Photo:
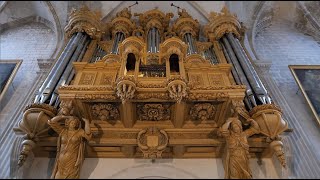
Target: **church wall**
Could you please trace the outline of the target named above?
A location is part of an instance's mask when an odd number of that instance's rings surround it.
[[[320,154],[318,150],[320,147],[320,135],[319,126],[307,102],[294,79],[287,65],[320,65],[320,48],[318,43],[310,36],[305,35],[295,29],[292,22],[287,20],[278,19],[278,21],[273,21],[271,26],[260,32],[256,37],[255,50],[258,57],[256,63],[260,61],[268,61],[272,63],[269,73],[262,76],[273,79],[276,87],[272,88],[273,84],[269,86],[269,92],[272,91],[271,96],[275,98],[283,95],[283,100],[279,99],[275,99],[276,103],[284,100],[289,107],[282,106],[283,109],[288,108],[292,111],[293,115],[285,112],[285,117],[289,123],[289,127],[293,129],[293,133],[289,135],[288,140],[290,144],[292,153],[292,159],[289,164],[292,174],[289,176],[300,178],[314,178],[319,176],[319,165]]]
[[[35,92],[40,85],[41,78],[44,78],[44,74],[40,70],[38,63],[38,59],[45,59],[50,57],[55,47],[56,39],[53,31],[46,26],[40,23],[29,23],[18,27],[6,30],[0,34],[0,60],[12,60],[21,59],[22,63],[17,73],[4,97],[6,97],[1,101],[0,114],[0,140],[1,144],[0,149],[0,157],[2,157],[0,163],[0,177],[7,177],[9,174],[8,167],[9,169],[10,151],[13,140],[15,137],[12,127],[16,126],[16,124],[22,117],[22,112],[25,106],[31,103]]]
[[[224,173],[222,159],[157,159],[154,163],[149,159],[133,159],[99,158],[86,158],[82,167],[80,178],[83,179],[96,179],[100,178],[111,179],[144,179],[149,178],[171,179],[175,178],[184,179],[210,179],[214,178],[224,179]],[[279,175],[273,163],[271,157],[267,159],[263,159],[258,163],[258,159],[251,159],[250,164],[254,178],[267,178],[272,179],[279,178]],[[49,178],[53,163],[53,159],[43,158],[35,158],[29,171],[25,175],[26,178]]]

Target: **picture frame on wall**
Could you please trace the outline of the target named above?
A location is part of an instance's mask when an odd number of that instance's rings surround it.
[[[317,120],[319,125],[320,125],[320,65],[289,65],[289,68],[294,77],[294,78],[308,103],[311,109]]]
[[[5,94],[13,80],[22,62],[22,60],[0,60],[0,101],[2,100]]]

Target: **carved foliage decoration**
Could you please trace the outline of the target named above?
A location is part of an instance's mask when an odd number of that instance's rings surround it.
[[[154,127],[149,127],[149,128],[142,130],[138,133],[137,140],[137,142],[138,146],[143,153],[144,154],[144,158],[152,158],[150,159],[160,158],[162,157],[162,153],[165,149],[167,147],[168,141],[168,137],[167,133],[163,130],[158,129],[160,128]]]
[[[185,80],[181,79],[171,79],[168,81],[167,90],[168,88],[170,98],[174,99],[177,103],[180,103],[182,99],[183,98],[187,96],[187,86]]]
[[[100,81],[100,85],[112,85],[113,83],[113,75],[108,73],[104,73],[104,75],[103,73]]]
[[[209,81],[211,86],[222,86],[224,85],[223,76],[220,74],[208,74]]]
[[[205,26],[204,30],[207,35],[210,39],[211,41],[220,39],[225,33],[231,32],[235,34],[239,39],[240,37],[241,29],[241,25],[236,16],[231,14],[225,6],[221,11],[221,13],[219,13],[211,12],[209,18],[210,22]]]
[[[134,25],[132,21],[130,19],[132,15],[128,8],[126,8],[121,11],[117,13],[116,17],[112,20],[111,25],[112,39],[114,39],[117,32],[123,32],[125,35],[125,37],[129,37],[131,35],[133,28],[134,30]]]
[[[188,47],[181,39],[174,37],[171,38],[167,39],[160,45],[160,51],[163,52],[162,57],[163,58],[169,59],[169,58],[172,54],[176,54],[179,56],[179,60],[182,59],[182,61],[187,53],[187,49]]]
[[[94,104],[91,108],[92,112],[94,116],[99,118],[101,120],[115,120],[119,119],[119,111],[115,105],[111,104],[101,103],[97,103],[99,104]]]
[[[100,20],[101,16],[101,14],[96,12],[96,13],[90,11],[88,7],[84,6],[78,10],[73,10],[70,15],[69,18],[67,26],[65,27],[65,31],[68,37],[71,37],[72,34],[76,32],[82,32],[84,31],[94,39],[100,39],[100,38],[105,32],[104,33],[105,28],[102,24]]]
[[[155,103],[157,104],[151,103],[147,103],[149,104],[138,104],[137,106],[139,119],[143,120],[154,121],[166,120],[170,119],[170,111],[169,104],[165,104]]]
[[[79,85],[93,85],[93,84],[95,77],[96,73],[83,73],[79,82]]]
[[[122,103],[124,103],[128,100],[133,98],[136,90],[136,86],[132,79],[131,79],[128,77],[122,77],[117,80],[117,82],[116,93],[118,97],[122,100]]]
[[[179,14],[179,18],[178,18],[173,26],[174,29],[182,40],[185,33],[191,33],[193,37],[197,37],[199,33],[199,29],[200,27],[198,20],[191,19],[193,18],[187,13],[185,9],[181,9],[183,10],[177,14]]]
[[[204,84],[203,79],[201,74],[189,74],[189,85],[193,87],[194,86],[203,86]]]
[[[213,120],[216,112],[216,109],[212,104],[208,103],[198,103],[193,106],[190,111],[190,115],[193,120],[202,120],[200,121],[209,120]]]
[[[143,13],[135,13],[134,15],[139,17],[140,24],[144,27],[145,27],[146,32],[152,27],[156,27],[162,32],[168,27],[170,20],[174,15],[173,13],[169,13],[165,14],[157,9],[153,9]]]

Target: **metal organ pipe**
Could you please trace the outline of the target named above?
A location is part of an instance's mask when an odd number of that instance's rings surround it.
[[[238,46],[235,39],[236,39],[231,33],[227,33],[227,38],[231,44],[235,52],[242,67],[255,94],[259,100],[262,104],[266,104],[267,102],[266,98],[267,99],[270,100],[269,96],[267,94],[266,90],[263,86],[257,74],[253,68],[252,64],[250,62],[248,58],[247,60],[245,56],[241,51],[241,47]]]
[[[49,105],[54,105],[58,96],[58,92],[57,91],[60,86],[66,84],[66,81],[70,75],[71,72],[73,68],[73,62],[77,61],[85,43],[86,43],[88,36],[86,33],[85,35],[83,35],[79,42],[79,43],[77,47],[67,65],[64,69],[62,74],[58,82],[55,86],[50,100]]]
[[[193,54],[197,53],[197,49],[195,45],[195,41],[193,37],[192,37],[190,33],[191,44],[193,48],[193,53],[192,51]]]
[[[267,91],[260,79],[249,59],[241,44],[238,39],[235,38],[236,44],[239,48],[242,55],[245,59],[251,70],[253,74],[253,76],[255,76],[257,80],[257,83],[260,85],[261,89],[261,93],[257,95],[259,100],[264,104],[269,103],[267,104],[271,104],[271,100],[270,96],[269,96]]]
[[[148,48],[148,52],[151,53],[155,53],[159,52],[160,37],[159,30],[155,27],[153,27],[149,29],[148,34],[148,39],[147,37],[148,45],[147,43]]]
[[[147,38],[148,42],[148,52],[151,52],[151,30],[149,30],[148,35],[148,40]]]
[[[187,54],[190,55],[191,49],[191,48],[188,38],[187,34],[185,34],[184,37],[185,41],[187,44],[188,45]]]
[[[84,55],[91,40],[90,38],[88,39],[87,40],[82,49],[78,59],[75,61],[77,62],[81,60],[82,60],[82,59]],[[66,81],[65,85],[66,84],[67,84],[69,85],[73,78],[75,74],[75,71],[73,67],[70,75]]]
[[[111,53],[114,54],[118,54],[118,45],[124,38],[124,34],[121,32],[117,32],[115,36],[115,38],[112,49]]]
[[[235,80],[236,84],[240,85],[242,84],[240,78],[235,69],[234,65],[232,65],[231,72]],[[233,64],[231,59],[223,43],[221,43],[222,49],[228,63]],[[251,104],[248,96],[246,95],[244,99],[244,102],[250,110],[251,109],[253,108]],[[246,88],[248,88],[247,86]]]
[[[39,103],[40,101],[41,96],[45,88],[49,81],[52,77],[57,69],[57,68],[62,62],[66,55],[68,50],[72,44],[73,41],[75,40],[76,34],[73,34],[69,41],[65,47],[63,51],[59,57],[56,63],[53,67],[45,80],[39,90],[38,93],[35,98],[34,103]]]
[[[155,48],[156,46],[156,51],[154,52],[159,52],[159,51],[160,37],[159,32],[156,28],[156,44]]]
[[[237,73],[242,84],[246,85],[246,95],[250,101],[253,106],[257,106],[254,95],[252,91],[251,86],[247,80],[245,75],[238,61],[237,62],[237,58],[232,49],[232,48],[227,39],[224,35],[221,39],[222,39],[222,43],[223,42],[228,54],[229,54],[230,60],[231,60],[236,73],[236,75]],[[249,108],[252,106],[248,105]]]
[[[79,41],[83,36],[83,34],[78,32],[78,33],[75,38],[70,47],[67,51],[66,54],[63,59],[61,59],[62,62],[57,66],[56,70],[51,70],[50,73],[51,77],[47,80],[49,81],[45,86],[45,88],[42,93],[40,99],[40,103],[44,103],[49,97],[54,89],[54,88],[58,81],[66,66],[70,59],[70,58],[75,50]]]
[[[210,60],[211,64],[218,64],[219,63],[214,53],[212,46],[210,48],[204,51],[204,54],[206,58]]]

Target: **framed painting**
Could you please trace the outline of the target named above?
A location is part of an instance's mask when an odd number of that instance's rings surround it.
[[[3,97],[5,93],[9,87],[10,84],[13,80],[22,62],[22,60],[0,60],[0,102]]]
[[[297,83],[308,103],[320,126],[320,65],[289,65],[289,69],[290,69]]]

